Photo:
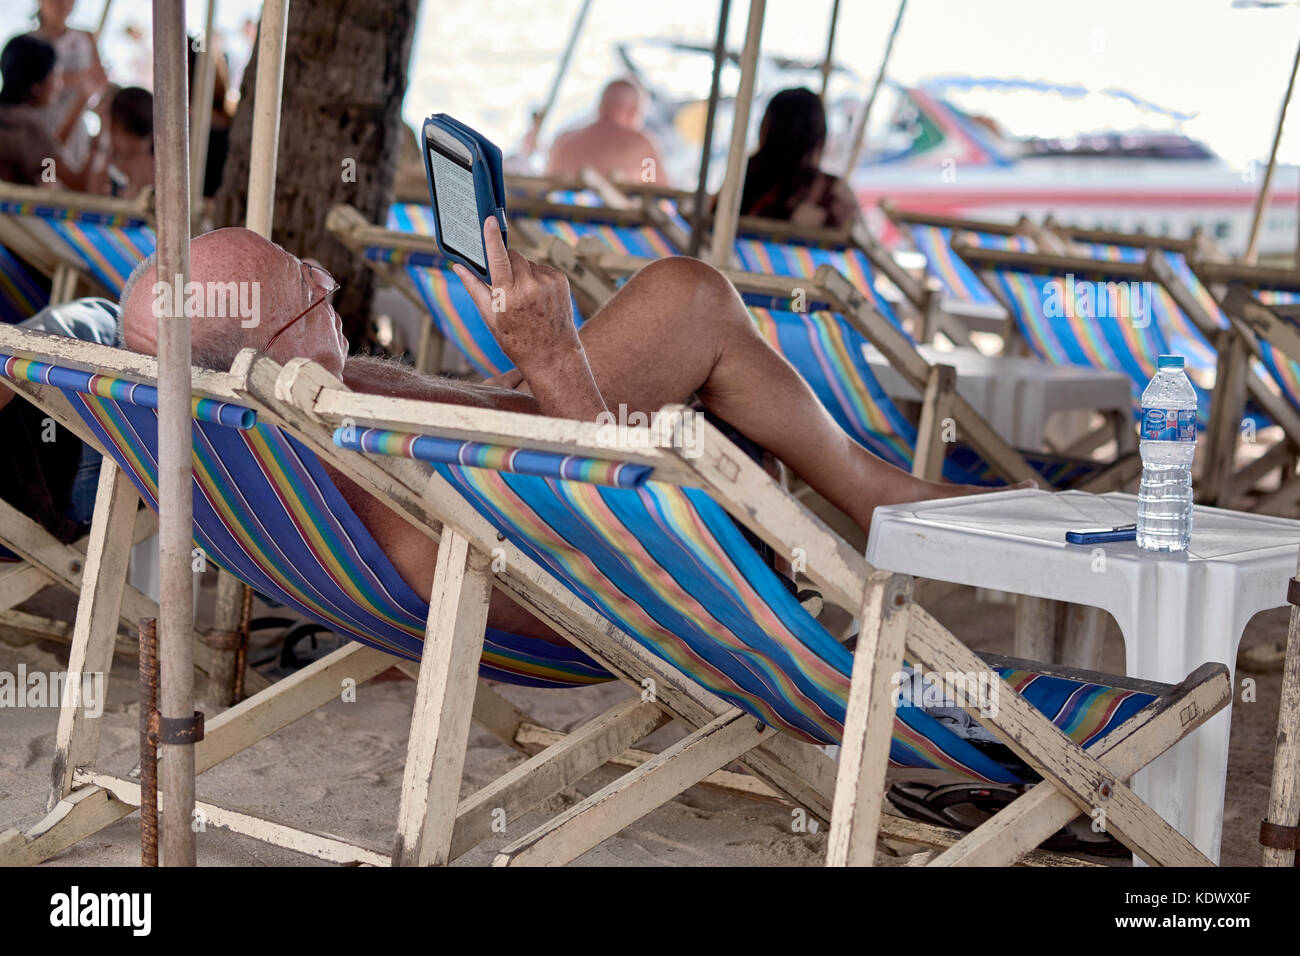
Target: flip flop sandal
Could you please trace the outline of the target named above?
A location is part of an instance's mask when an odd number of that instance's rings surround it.
[[[1026,787],[994,784],[979,785],[959,784],[936,786],[920,783],[900,783],[891,786],[886,795],[894,806],[911,818],[964,832],[970,832],[1025,793]],[[1103,856],[1126,856],[1132,852],[1110,834],[1093,832],[1087,820],[1073,822],[1040,844],[1040,848],[1057,852],[1079,852]]]

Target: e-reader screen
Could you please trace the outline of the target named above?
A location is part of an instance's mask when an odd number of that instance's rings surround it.
[[[487,271],[482,241],[482,225],[479,221],[474,181],[471,170],[432,146],[427,145],[442,243],[448,250],[465,258],[481,270]]]

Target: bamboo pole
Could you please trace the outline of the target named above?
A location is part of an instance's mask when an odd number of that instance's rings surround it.
[[[212,46],[216,0],[208,0],[207,5],[202,50],[198,52],[195,63],[194,80],[190,106],[190,138],[191,144],[190,167],[191,206],[192,228],[197,227],[203,207],[203,188],[206,175],[207,156],[210,137],[215,68]]]
[[[274,207],[276,161],[278,146],[288,10],[288,0],[264,0],[259,36],[253,122],[246,227],[270,239]]]
[[[720,77],[722,65],[726,55],[726,37],[731,0],[720,0],[718,26],[714,49],[714,59],[709,97],[706,116],[698,180],[695,192],[688,254],[697,258],[703,243],[704,223],[707,217],[707,181],[711,157],[713,134],[720,91]]]
[[[765,0],[751,0],[745,43],[741,58],[741,74],[733,115],[733,128],[728,157],[727,173],[718,200],[713,226],[710,261],[720,267],[727,267],[731,262],[745,171],[747,135],[755,85],[758,59],[765,9]]]
[[[106,26],[112,6],[113,0],[105,0],[98,24],[93,34],[96,44],[98,44],[99,38]]]
[[[901,0],[891,29],[880,65],[870,93],[856,119],[852,136],[852,143],[844,170],[844,180],[848,181],[857,163],[863,146],[870,113],[886,74],[887,66],[893,50],[908,0]]]
[[[189,218],[186,36],[183,5],[170,0],[153,0],[154,112],[156,179],[157,273],[164,290],[158,322],[158,412],[159,486],[161,715],[164,721],[193,718],[193,582],[191,566],[192,518],[191,357],[190,326],[181,304],[189,270]],[[162,841],[164,866],[194,866],[195,845],[191,822],[194,810],[194,753],[192,744],[166,744],[161,775],[163,816]]]
[[[1300,63],[1300,44],[1298,44],[1295,57],[1287,86],[1276,123],[1268,165],[1255,202],[1253,218],[1246,251],[1242,262],[1252,266],[1256,261],[1260,235],[1265,210],[1271,190],[1272,181],[1276,166],[1278,150],[1284,127],[1284,123]]]
[[[820,96],[825,106],[830,78],[833,68],[833,53],[840,6],[840,0],[834,0],[831,15],[825,57],[821,66],[821,74],[822,78]]]

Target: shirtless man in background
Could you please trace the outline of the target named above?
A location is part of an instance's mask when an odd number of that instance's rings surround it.
[[[600,100],[597,119],[589,125],[561,134],[553,143],[546,170],[547,175],[576,177],[584,167],[590,167],[615,182],[650,182],[668,186],[661,154],[653,140],[643,132],[645,107],[644,94],[640,88],[629,80],[614,80],[605,87]]]

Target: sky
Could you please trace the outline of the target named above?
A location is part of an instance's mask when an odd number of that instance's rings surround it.
[[[1182,127],[1236,167],[1267,158],[1272,132],[1300,35],[1300,11],[1294,4],[1268,9],[1233,9],[1229,0],[1092,0],[1085,4],[1048,0],[910,0],[888,74],[903,83],[949,74],[1013,77],[1099,89],[1117,87],[1174,110],[1197,115]],[[521,136],[529,109],[543,99],[581,0],[424,0],[411,59],[411,86],[402,112],[414,126],[430,112],[448,111],[486,133],[508,150]],[[632,37],[665,37],[711,43],[718,11],[715,0],[595,0],[555,112],[557,126],[567,125],[589,110],[602,82],[621,71],[613,42]],[[835,56],[857,74],[838,78],[831,93],[863,95],[873,79],[897,6],[894,0],[842,0]],[[816,59],[823,53],[832,0],[769,0],[763,38],[764,51]],[[148,0],[114,0],[102,45],[107,60],[126,63],[131,55],[121,36],[127,22],[148,25]],[[261,8],[256,0],[218,0],[218,30],[234,39],[243,21]],[[0,35],[23,30],[36,0],[6,0],[0,7]],[[1300,110],[1297,106],[1280,148],[1281,161],[1300,164]],[[728,43],[737,50],[743,40],[749,4],[733,0]],[[72,25],[93,27],[99,20],[103,0],[79,0]],[[187,18],[193,30],[202,29],[204,0],[187,0]],[[1002,117],[1018,128],[1036,121],[1032,112]],[[702,60],[695,81],[701,94],[707,92],[707,64]]]

